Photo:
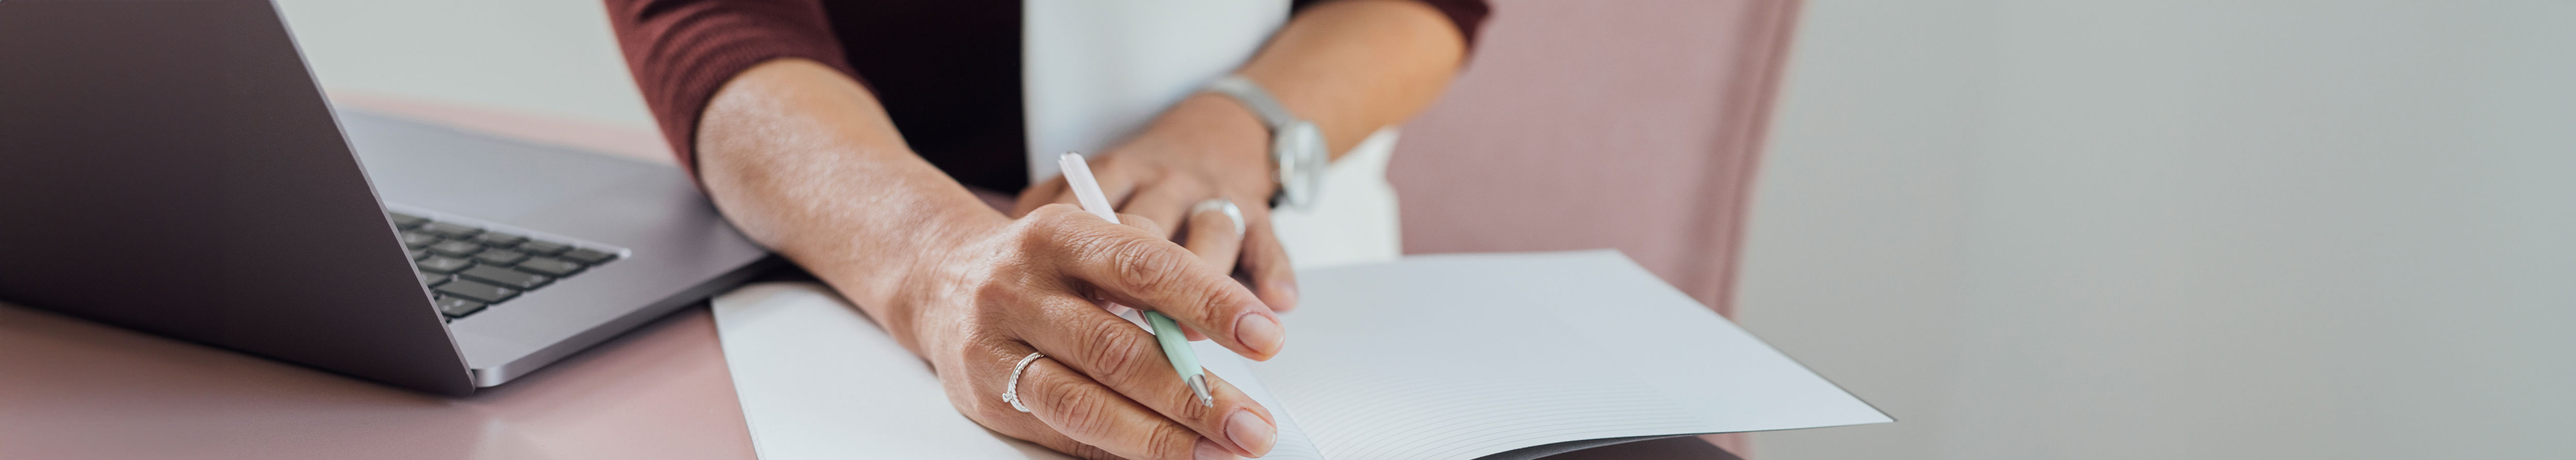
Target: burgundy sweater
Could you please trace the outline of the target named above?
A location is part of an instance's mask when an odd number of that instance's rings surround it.
[[[605,0],[610,18],[635,79],[681,165],[694,171],[694,138],[700,113],[720,86],[752,65],[778,58],[806,58],[848,73],[873,91],[908,144],[924,158],[963,183],[1012,193],[1027,186],[1021,89],[1021,6],[1019,0]],[[1489,9],[1483,0],[1420,0],[1441,10],[1471,44]],[[1324,0],[1294,0],[1296,11]]]

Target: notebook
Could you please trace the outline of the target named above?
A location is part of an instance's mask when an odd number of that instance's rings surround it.
[[[1282,316],[1289,338],[1283,353],[1267,363],[1244,360],[1209,342],[1196,343],[1205,366],[1271,410],[1280,423],[1280,440],[1266,459],[1525,459],[1574,448],[1666,436],[1806,428],[1889,422],[1890,418],[1700,305],[1613,250],[1573,252],[1415,256],[1396,262],[1301,271],[1302,308]],[[1069,458],[990,432],[955,412],[929,368],[823,286],[811,283],[765,283],[745,287],[713,301],[720,337],[759,455],[767,459],[840,458]]]

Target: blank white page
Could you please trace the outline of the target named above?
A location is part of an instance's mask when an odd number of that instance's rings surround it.
[[[1768,430],[1885,422],[1890,419],[1745,333],[1613,251],[1411,257],[1401,262],[1300,272],[1305,297],[1298,311],[1283,315],[1290,339],[1279,358],[1249,365],[1323,453],[1330,458],[1469,459],[1523,447],[1598,438]]]

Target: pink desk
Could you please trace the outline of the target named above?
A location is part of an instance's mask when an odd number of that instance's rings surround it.
[[[692,308],[504,386],[462,400],[431,396],[219,349],[157,337],[13,305],[0,306],[0,459],[160,458],[249,459],[493,459],[620,458],[754,459],[749,436],[706,308]],[[654,133],[480,109],[360,95],[340,98],[341,104],[513,136],[670,162]]]
[[[425,395],[242,354],[153,336],[0,302],[0,459],[179,458],[202,459],[753,459],[753,449],[707,308],[693,307],[511,383],[461,400]],[[358,107],[498,134],[668,162],[667,150],[653,133],[500,111],[365,95],[334,94],[343,107]],[[1557,458],[1734,458],[1723,451],[1690,437],[1597,449]]]

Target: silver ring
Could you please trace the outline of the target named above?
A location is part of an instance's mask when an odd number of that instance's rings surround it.
[[[1002,394],[1001,399],[1009,404],[1015,409],[1024,413],[1028,413],[1032,411],[1024,405],[1021,398],[1017,395],[1016,387],[1025,368],[1035,360],[1044,356],[1042,352],[1033,352],[1016,362],[1006,385],[1006,391]]]
[[[1238,205],[1226,198],[1212,198],[1198,203],[1191,209],[1190,214],[1194,216],[1201,213],[1213,211],[1222,213],[1230,219],[1239,239],[1243,237],[1247,230],[1244,218]]]

